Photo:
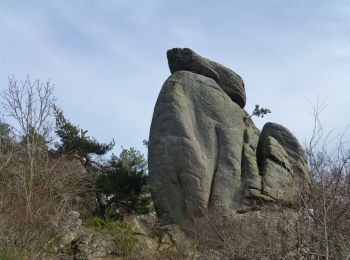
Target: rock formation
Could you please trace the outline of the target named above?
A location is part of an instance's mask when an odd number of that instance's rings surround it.
[[[202,57],[191,50],[175,48],[168,51],[167,54],[171,75],[164,83],[155,106],[150,132],[149,143],[149,173],[151,192],[157,213],[164,224],[176,223],[182,225],[189,223],[194,218],[200,216],[209,210],[219,210],[224,214],[234,214],[244,207],[255,205],[257,201],[277,201],[291,206],[298,202],[298,198],[307,188],[309,180],[309,172],[303,151],[295,137],[284,127],[274,123],[267,123],[261,133],[255,126],[249,115],[244,109],[246,99],[243,79],[233,71],[217,63]]]

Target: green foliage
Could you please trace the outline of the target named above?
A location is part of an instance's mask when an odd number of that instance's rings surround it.
[[[111,159],[107,163],[106,169],[97,175],[96,183],[97,187],[107,200],[107,205],[110,206],[114,205],[118,210],[123,212],[144,214],[148,213],[152,210],[151,203],[151,199],[148,186],[147,163],[143,155],[138,151],[133,148],[128,149],[123,149],[119,156],[112,155]]]
[[[8,124],[4,122],[3,123],[0,119],[0,140],[3,140],[10,139],[11,126]]]
[[[78,126],[74,125],[65,118],[62,111],[57,107],[55,105],[54,110],[56,122],[56,128],[55,132],[60,139],[60,143],[55,145],[58,152],[65,153],[76,153],[82,157],[86,157],[91,154],[100,155],[104,155],[114,147],[114,140],[109,143],[100,143],[94,138],[87,135],[87,130],[80,129]]]
[[[149,141],[147,140],[143,140],[143,145],[147,147],[147,149],[149,145]]]
[[[102,233],[106,232],[112,235],[118,248],[118,254],[125,256],[130,255],[136,250],[138,244],[138,240],[136,236],[133,231],[131,226],[127,224],[117,220],[110,220],[108,219],[106,220],[96,217],[92,219],[91,225],[95,230]]]
[[[259,105],[255,105],[255,109],[253,111],[251,116],[252,116],[262,117],[263,118],[266,114],[271,113],[271,110],[266,108],[260,108]]]
[[[0,120],[0,157],[2,153],[7,152],[8,148],[9,145],[13,142],[13,138],[11,136],[11,126],[8,124]]]
[[[107,220],[105,219],[100,218],[95,216],[91,221],[91,225],[95,230],[100,231],[106,228],[107,224]]]

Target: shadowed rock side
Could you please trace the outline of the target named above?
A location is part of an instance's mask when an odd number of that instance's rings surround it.
[[[242,149],[242,176],[245,178],[242,178],[244,190],[244,196],[247,198],[261,198],[267,200],[271,200],[271,198],[265,197],[261,194],[262,182],[262,178],[259,173],[256,153],[260,134],[260,130],[256,128],[253,122],[250,118],[248,113],[245,111],[245,120],[244,143]]]
[[[154,204],[158,215],[164,224],[176,223],[184,226],[208,210],[218,210],[226,215],[251,209],[263,201],[279,201],[288,206],[297,204],[299,194],[305,192],[309,182],[309,172],[303,151],[297,140],[286,128],[274,123],[267,123],[261,133],[255,126],[248,113],[242,109],[245,103],[243,82],[239,76],[232,71],[216,63],[201,57],[189,49],[173,49],[167,52],[172,74],[163,85],[155,106],[150,132],[148,157],[149,167],[149,181]]]
[[[190,71],[198,74],[206,76],[215,80],[219,86],[223,89],[229,97],[243,109],[246,103],[246,98],[244,84],[242,78],[233,71],[227,68],[220,64],[210,60],[202,57],[196,53],[192,50],[187,48],[174,48],[167,51],[168,62],[171,73],[182,70]]]

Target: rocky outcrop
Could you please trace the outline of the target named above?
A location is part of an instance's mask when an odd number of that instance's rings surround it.
[[[165,225],[175,223],[185,226],[194,218],[209,210],[219,211],[226,215],[234,214],[244,207],[255,204],[256,201],[280,201],[289,204],[295,203],[297,198],[296,189],[308,182],[309,173],[303,152],[296,138],[285,128],[273,123],[266,124],[261,133],[255,126],[248,113],[243,110],[246,101],[243,81],[236,73],[217,63],[204,58],[189,49],[171,49],[167,53],[170,70],[172,74],[164,83],[155,106],[149,137],[149,174],[151,191],[157,213]]]

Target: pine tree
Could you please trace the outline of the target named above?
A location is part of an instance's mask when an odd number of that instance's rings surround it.
[[[107,165],[106,170],[102,171],[97,177],[97,186],[104,196],[105,202],[105,210],[104,214],[113,207],[121,213],[130,213],[147,214],[152,210],[150,192],[149,194],[148,184],[147,163],[143,155],[138,151],[133,148],[128,149],[123,149],[118,157],[113,154]]]
[[[108,152],[113,148],[115,144],[114,139],[109,143],[100,143],[94,138],[87,135],[87,130],[82,129],[68,121],[63,114],[62,110],[61,110],[55,105],[54,110],[56,122],[56,127],[55,134],[59,137],[60,141],[59,143],[56,143],[56,151],[60,153],[69,154],[75,154],[82,158],[85,158],[86,160],[90,160],[91,155],[104,155]]]

